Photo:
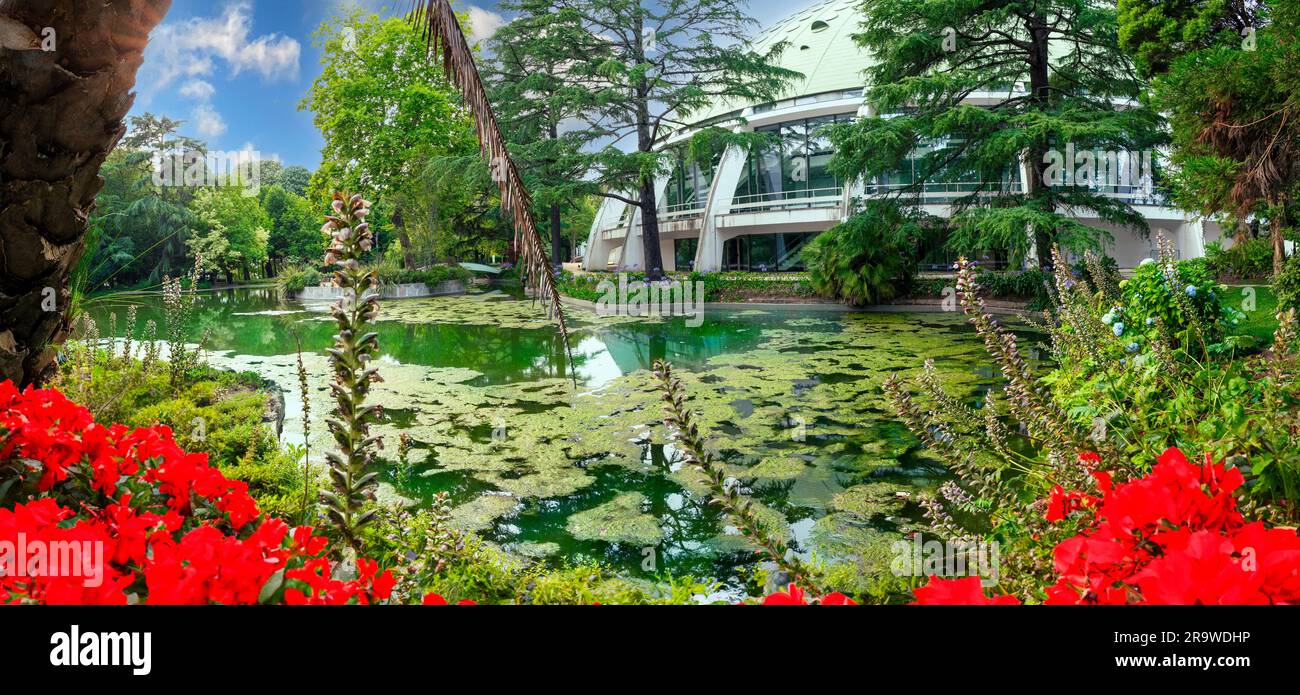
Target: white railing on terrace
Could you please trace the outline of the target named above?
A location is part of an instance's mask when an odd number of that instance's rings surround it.
[[[963,182],[936,182],[924,184],[922,188],[922,197],[929,203],[950,203],[957,199],[980,191],[982,185],[986,189],[979,195],[988,196],[996,195],[999,187],[1006,184]],[[1126,185],[1091,186],[1092,190],[1110,198],[1115,198],[1131,205],[1151,205],[1168,207],[1170,205],[1166,191],[1160,188],[1153,189],[1140,186]],[[866,196],[879,196],[894,192],[911,188],[911,184],[870,184],[863,189]]]
[[[668,216],[676,216],[702,212],[705,207],[704,201],[691,201],[687,202],[666,206],[663,211],[663,215]]]
[[[760,211],[835,207],[842,203],[843,187],[830,187],[802,191],[783,191],[734,197],[731,206],[731,213]]]

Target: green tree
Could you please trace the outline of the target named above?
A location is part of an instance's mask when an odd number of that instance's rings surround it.
[[[305,197],[310,186],[311,172],[303,166],[295,165],[291,165],[283,169],[280,174],[279,184],[287,191],[295,195]]]
[[[316,262],[324,253],[326,238],[320,231],[319,218],[310,202],[305,198],[288,191],[279,184],[263,189],[260,193],[260,203],[269,221],[269,230],[267,255],[271,266],[270,270],[272,274],[278,271],[285,261],[305,261]]]
[[[568,13],[584,30],[573,38],[581,62],[571,68],[568,84],[580,81],[596,90],[601,104],[586,118],[611,144],[585,156],[603,195],[640,208],[646,270],[651,279],[661,277],[663,265],[660,247],[655,179],[669,172],[678,153],[661,148],[663,139],[671,130],[688,126],[691,115],[717,104],[774,100],[798,73],[779,67],[775,60],[786,47],[784,42],[775,45],[765,54],[758,54],[747,41],[756,24],[734,0],[677,0],[665,3],[642,0],[553,0],[555,12]]]
[[[882,182],[911,158],[915,166],[915,179],[891,188],[888,195],[900,205],[918,205],[926,185],[962,182],[965,193],[953,203],[948,246],[961,253],[1006,252],[1014,262],[1024,261],[1032,249],[1041,265],[1050,265],[1053,243],[1074,251],[1099,248],[1109,233],[1080,223],[1075,217],[1089,212],[1106,222],[1147,232],[1146,221],[1127,204],[1066,178],[1055,178],[1053,169],[1072,145],[1076,151],[1147,152],[1161,141],[1159,116],[1136,102],[1141,87],[1125,54],[1117,47],[1115,9],[1087,0],[995,0],[974,4],[959,0],[937,0],[919,5],[911,0],[874,0],[863,5],[865,20],[855,40],[878,61],[868,72],[867,103],[875,113],[831,132],[837,153],[830,167],[843,178]]]
[[[118,149],[109,155],[100,171],[105,183],[96,200],[96,208],[89,221],[87,238],[88,258],[76,275],[77,291],[90,293],[114,284],[134,285],[143,281],[156,286],[165,274],[178,275],[186,265],[186,242],[194,227],[194,218],[187,207],[197,189],[183,185],[185,168],[200,163],[206,144],[176,134],[182,122],[150,113],[129,118],[130,128]]]
[[[203,188],[195,198],[192,208],[201,225],[201,231],[190,240],[190,247],[196,256],[202,255],[202,270],[223,273],[228,283],[233,283],[236,271],[245,280],[251,279],[251,269],[260,267],[267,259],[270,220],[256,198],[245,194],[245,189],[237,187]]]
[[[1260,3],[1218,0],[1177,3],[1163,8],[1132,0],[1120,1],[1120,38],[1142,68],[1152,75],[1151,93],[1156,106],[1169,114],[1173,142],[1174,188],[1178,204],[1208,216],[1223,215],[1236,222],[1240,237],[1244,236],[1244,221],[1253,216],[1267,219],[1275,276],[1283,271],[1289,208],[1294,207],[1300,180],[1300,64],[1300,11],[1293,2]]]
[[[589,43],[582,16],[571,8],[558,8],[549,0],[505,0],[499,8],[515,17],[497,32],[490,43],[494,59],[487,72],[494,108],[539,214],[545,214],[551,243],[551,261],[558,268],[562,262],[563,218],[598,188],[586,175],[589,162],[583,151],[602,134],[598,128],[572,127],[573,122],[591,112],[598,103],[596,90],[582,70],[592,65],[580,51]]]
[[[438,64],[427,59],[425,39],[413,25],[399,18],[385,19],[355,8],[347,14],[325,21],[315,34],[322,51],[322,70],[300,107],[314,112],[314,122],[325,138],[321,166],[312,178],[310,200],[321,198],[330,191],[344,188],[359,191],[387,206],[387,216],[401,241],[406,268],[416,265],[404,219],[423,212],[410,209],[415,192],[412,187],[433,158],[475,151],[474,134],[453,88],[446,81]],[[383,223],[384,214],[371,222]]]

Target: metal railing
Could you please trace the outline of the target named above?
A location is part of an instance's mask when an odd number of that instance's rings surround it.
[[[984,196],[995,196],[1008,182],[995,183],[959,182],[932,182],[921,185],[921,196],[927,203],[949,203],[974,193]],[[1110,198],[1115,198],[1131,205],[1155,205],[1168,207],[1170,203],[1165,189],[1130,185],[1105,185],[1090,187],[1093,191]],[[914,184],[869,184],[864,187],[864,194],[868,196],[881,196],[897,191],[911,189]]]
[[[731,212],[743,212],[833,207],[841,204],[843,195],[843,187],[829,187],[806,190],[781,191],[734,197],[731,206]]]

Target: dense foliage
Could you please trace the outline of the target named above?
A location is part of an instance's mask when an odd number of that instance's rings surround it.
[[[810,286],[819,294],[855,305],[882,303],[902,294],[910,287],[916,268],[916,251],[918,240],[927,234],[927,228],[921,219],[908,215],[897,206],[872,202],[867,209],[814,238],[803,248],[802,257],[808,270]]]
[[[1015,0],[974,4],[952,0],[921,5],[907,0],[885,0],[862,4],[865,17],[855,41],[876,60],[868,71],[867,116],[830,131],[836,152],[830,166],[843,180],[860,180],[910,207],[920,207],[920,194],[930,188],[955,192],[947,247],[970,256],[991,253],[1007,254],[1015,266],[1032,254],[1046,268],[1053,243],[1075,252],[1099,249],[1110,233],[1080,222],[1081,212],[1122,228],[1146,232],[1145,219],[1120,199],[1103,195],[1108,181],[1053,180],[1051,153],[1093,150],[1140,152],[1156,145],[1161,137],[1156,112],[1134,103],[1141,87],[1114,36],[1114,9],[1084,0]],[[983,103],[968,101],[977,92]]]

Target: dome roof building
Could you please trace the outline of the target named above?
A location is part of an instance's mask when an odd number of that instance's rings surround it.
[[[861,23],[860,0],[824,0],[797,11],[755,35],[752,45],[761,54],[781,42],[786,44],[776,63],[799,74],[776,100],[762,103],[721,103],[683,118],[691,124],[665,136],[662,149],[679,149],[700,127],[716,126],[775,134],[781,145],[755,152],[732,145],[712,162],[690,163],[682,156],[672,174],[656,182],[661,251],[667,270],[786,272],[802,270],[801,249],[813,236],[838,224],[852,214],[855,200],[914,182],[910,161],[891,175],[872,182],[839,180],[827,167],[834,153],[825,131],[828,126],[849,122],[868,113],[862,95],[872,59],[854,39]],[[1203,256],[1206,239],[1221,235],[1216,224],[1194,220],[1168,205],[1158,193],[1126,180],[1105,193],[1127,201],[1147,219],[1153,235],[1147,239],[1130,230],[1115,228],[1100,220],[1080,217],[1080,222],[1109,231],[1113,237],[1106,251],[1124,267],[1132,267],[1154,254],[1155,232],[1163,231],[1184,258]],[[582,265],[589,270],[645,270],[638,209],[608,197],[600,205],[585,245]],[[921,197],[927,213],[946,217],[951,202],[979,182],[927,183]],[[926,250],[921,270],[949,270],[954,259],[941,246]],[[996,266],[1007,259],[989,258],[983,263]],[[979,103],[979,93],[970,102]]]

